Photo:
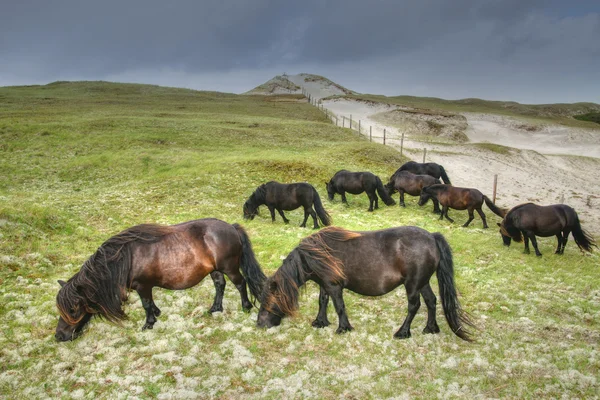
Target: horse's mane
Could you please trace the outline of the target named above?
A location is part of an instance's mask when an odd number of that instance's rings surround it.
[[[326,242],[331,241],[346,241],[362,236],[357,232],[348,231],[337,227],[328,227],[302,240],[300,244],[290,253],[284,261],[282,266],[266,283],[267,287],[276,283],[277,289],[273,291],[265,290],[266,296],[261,303],[272,313],[272,305],[277,305],[283,314],[293,316],[297,312],[299,295],[299,287],[306,282],[310,274],[315,274],[323,281],[337,283],[341,282],[345,277],[341,260],[333,255],[334,250]]]
[[[127,318],[121,306],[123,301],[127,298],[128,281],[131,268],[131,244],[135,242],[154,243],[173,231],[172,227],[153,224],[142,224],[125,230],[105,241],[89,259],[85,261],[81,269],[62,287],[57,296],[57,306],[61,315],[66,322],[73,325],[79,322],[71,317],[69,311],[78,304],[84,304],[87,312],[103,317],[112,322],[117,322]],[[82,317],[86,314],[81,312]]]

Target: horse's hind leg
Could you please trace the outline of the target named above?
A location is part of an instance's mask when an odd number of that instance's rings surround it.
[[[304,217],[303,221],[300,225],[300,227],[306,227],[306,223],[310,214],[309,209],[305,207],[304,210]],[[316,224],[316,221],[315,222]]]
[[[568,240],[569,235],[571,232],[571,231],[567,229],[562,232],[563,236],[562,241],[562,247],[560,253],[561,254],[563,254]]]
[[[404,190],[399,188],[400,198],[399,206],[406,207],[405,203],[404,194]]]
[[[240,294],[242,306],[245,311],[252,309],[252,304],[248,298],[246,281],[239,271],[239,267],[236,265],[225,269],[223,271],[236,287]]]
[[[468,227],[468,226],[472,221],[474,218],[474,213],[472,208],[469,208],[468,211],[469,218],[468,219],[463,225],[463,227]]]
[[[529,242],[529,238],[526,232],[524,231],[520,232],[522,233],[524,244],[524,249],[523,253],[525,254],[529,254],[530,253]]]
[[[327,316],[327,308],[329,300],[329,296],[325,290],[320,286],[319,301],[319,310],[316,319],[312,322],[312,326],[318,328],[323,328],[330,325]]]
[[[222,302],[224,294],[226,283],[223,273],[218,271],[214,271],[209,274],[212,279],[215,287],[215,296],[213,304],[209,310],[209,313],[219,312],[223,312]]]
[[[436,304],[437,300],[435,295],[429,283],[421,289],[421,294],[424,300],[427,307],[428,317],[426,326],[423,331],[424,334],[431,333],[439,333],[440,331],[439,327],[436,320]]]
[[[542,255],[539,250],[537,245],[537,241],[535,235],[532,233],[531,232],[530,238],[536,254],[537,257],[542,256]]]
[[[141,286],[136,289],[136,290],[141,299],[142,305],[145,311],[146,315],[146,321],[141,330],[152,329],[156,321],[156,316],[160,315],[160,309],[158,315],[155,315],[155,311],[154,308],[158,309],[154,304],[152,293],[152,287]]]
[[[373,193],[367,192],[366,192],[369,199],[369,207],[368,212],[372,212],[373,210],[378,208],[378,199],[374,192]],[[374,206],[375,203],[375,208]]]
[[[477,211],[482,220],[484,229],[488,229],[488,225],[486,220],[486,216],[485,215],[481,209],[480,207]]]
[[[308,210],[307,212],[305,209],[305,217],[304,224],[306,223],[308,214],[312,217],[313,221],[313,229],[318,229],[319,227],[317,216],[317,215],[313,208],[311,206]]]
[[[417,312],[420,307],[420,291],[416,289],[416,285],[411,283],[405,283],[406,290],[408,299],[408,314],[404,322],[398,331],[394,335],[394,337],[402,339],[411,337],[410,326]]]
[[[563,239],[562,232],[558,232],[560,233],[556,234],[557,242],[557,247],[555,253],[556,254],[562,254],[561,252]]]

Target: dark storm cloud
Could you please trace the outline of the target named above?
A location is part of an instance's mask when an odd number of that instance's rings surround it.
[[[570,85],[581,85],[583,93],[599,87],[589,83],[598,76],[600,61],[600,3],[584,1],[538,0],[452,0],[394,1],[318,0],[295,2],[270,0],[172,1],[32,1],[22,0],[3,4],[0,18],[0,85],[45,82],[58,79],[124,79],[201,88],[199,82],[214,84],[206,89],[245,91],[277,71],[327,73],[331,79],[346,79],[350,82],[377,82],[376,78],[365,76],[365,68],[382,78],[395,76],[399,86],[387,86],[388,94],[404,93],[404,88],[430,86],[433,80],[449,88],[472,88],[485,82],[490,97],[497,96],[503,87],[557,84],[556,93],[560,93],[560,80],[568,80]],[[219,86],[215,81],[227,77],[229,86]],[[232,82],[242,83],[246,79],[246,87],[234,87]],[[456,98],[470,91],[454,91]],[[498,81],[495,85],[486,81],[491,78]]]

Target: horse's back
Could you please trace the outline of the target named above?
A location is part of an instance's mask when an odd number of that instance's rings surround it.
[[[362,295],[377,296],[387,293],[406,281],[422,274],[432,275],[439,263],[439,254],[432,234],[418,227],[398,227],[376,231],[360,232],[360,237],[346,241],[331,241],[327,243],[343,263],[346,277],[346,288]]]
[[[518,229],[532,232],[538,236],[552,236],[563,230],[573,218],[574,211],[571,207],[560,204],[546,206],[542,206],[532,203],[526,203],[517,206],[510,210],[505,217]]]

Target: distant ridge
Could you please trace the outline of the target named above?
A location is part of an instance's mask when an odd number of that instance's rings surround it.
[[[304,73],[294,75],[279,75],[247,92],[243,94],[256,95],[296,94],[301,94],[303,90],[315,98],[321,98],[338,95],[351,95],[357,93],[342,86],[322,76]]]

